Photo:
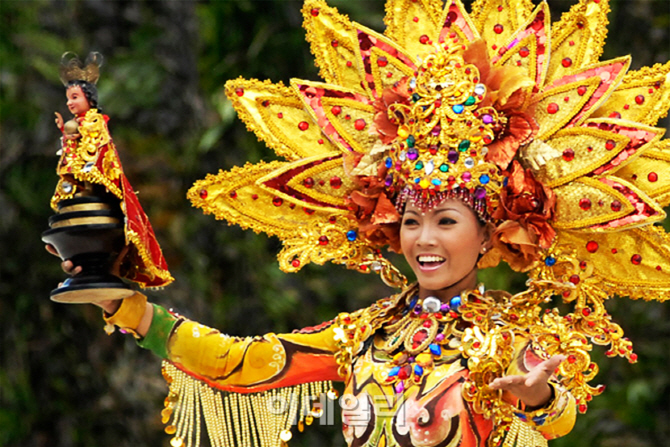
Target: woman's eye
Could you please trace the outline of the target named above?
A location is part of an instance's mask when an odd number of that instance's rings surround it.
[[[456,221],[450,218],[441,218],[439,222],[440,225],[451,225],[456,223]]]
[[[403,221],[403,225],[406,226],[415,225],[419,223],[414,219],[407,219]]]

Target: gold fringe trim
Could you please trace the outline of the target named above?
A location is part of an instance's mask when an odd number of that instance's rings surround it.
[[[529,425],[522,422],[517,418],[513,418],[510,428],[505,437],[502,447],[548,447],[548,442],[540,433],[529,426]]]
[[[323,396],[333,399],[337,398],[330,381],[314,382],[254,393],[245,394],[222,391],[214,388],[182,371],[169,362],[164,361],[162,370],[165,378],[169,385],[169,394],[165,401],[165,408],[162,412],[162,420],[166,425],[165,432],[173,436],[170,442],[171,447],[200,447],[201,429],[204,423],[212,447],[256,446],[261,447],[285,447],[292,436],[291,429],[294,424],[301,431],[324,413]]]

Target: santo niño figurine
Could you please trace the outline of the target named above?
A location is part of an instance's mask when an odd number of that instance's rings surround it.
[[[88,302],[102,295],[105,299],[124,298],[134,293],[130,287],[109,272],[113,261],[118,260],[118,275],[143,287],[160,287],[169,284],[172,279],[150,223],[125,175],[107,125],[109,117],[100,113],[96,84],[102,59],[100,53],[91,53],[84,64],[76,56],[66,53],[61,61],[60,76],[66,88],[67,106],[74,118],[66,122],[56,111],[56,124],[63,134],[57,173],[59,180],[50,205],[59,213],[50,218],[50,229],[42,235],[45,241],[54,246],[63,259],[71,259],[75,265],[82,267],[83,271],[52,292],[52,300],[65,302]],[[90,289],[98,289],[96,294]]]

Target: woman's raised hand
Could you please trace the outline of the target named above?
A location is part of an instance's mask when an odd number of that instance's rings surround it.
[[[490,389],[507,391],[519,399],[528,407],[540,408],[546,405],[549,401],[552,395],[551,386],[547,383],[555,370],[566,357],[562,355],[556,355],[540,363],[533,368],[526,375],[514,375],[506,376],[493,380],[489,385]]]

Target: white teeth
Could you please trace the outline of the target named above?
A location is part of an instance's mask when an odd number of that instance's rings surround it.
[[[419,262],[424,263],[439,262],[443,262],[445,259],[439,256],[429,256],[423,255],[425,256],[420,256],[417,258]]]

